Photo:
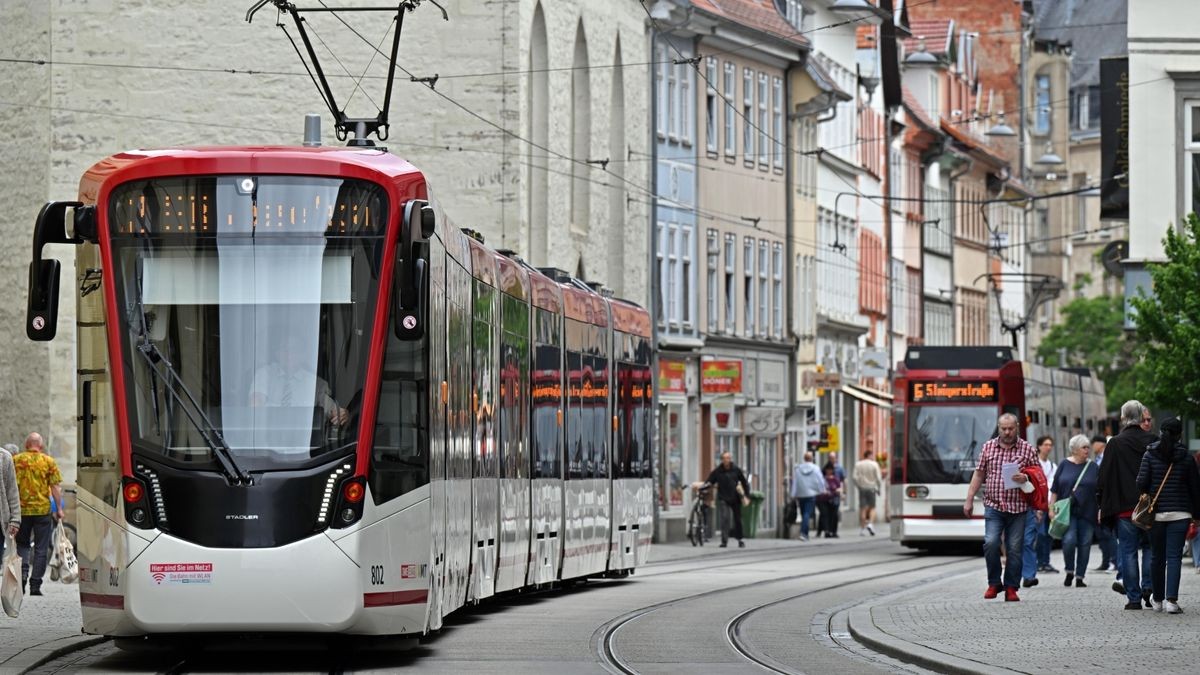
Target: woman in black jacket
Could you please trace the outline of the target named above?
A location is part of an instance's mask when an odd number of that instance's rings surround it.
[[[1142,459],[1137,479],[1137,485],[1142,494],[1159,495],[1154,503],[1154,523],[1151,531],[1152,549],[1152,577],[1154,610],[1175,614],[1181,613],[1178,601],[1183,547],[1190,520],[1200,518],[1200,474],[1186,447],[1180,440],[1183,425],[1176,417],[1162,423],[1160,439],[1149,445]]]

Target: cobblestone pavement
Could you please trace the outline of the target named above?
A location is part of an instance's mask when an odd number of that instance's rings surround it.
[[[1063,587],[1063,574],[1041,574],[1039,586],[1020,590],[1021,603],[982,599],[987,579],[980,559],[977,570],[937,584],[936,588],[916,588],[884,598],[850,613],[850,625],[856,636],[868,645],[914,663],[942,662],[950,672],[1008,672],[1039,673],[1063,670],[1091,673],[1138,672],[1183,673],[1200,669],[1196,639],[1200,632],[1200,576],[1187,560],[1184,565],[1180,593],[1181,616],[1149,611],[1124,611],[1125,597],[1110,590],[1115,575],[1089,571],[1086,588]],[[1052,563],[1062,567],[1057,552]]]
[[[81,616],[79,604],[78,586],[61,584],[47,580],[42,589],[45,595],[37,597],[25,596],[19,617],[14,619],[0,613],[0,673],[18,673],[58,650],[76,645],[81,639]]]

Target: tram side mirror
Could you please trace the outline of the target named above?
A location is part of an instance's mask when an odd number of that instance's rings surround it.
[[[425,335],[424,325],[427,318],[427,263],[423,255],[426,243],[436,230],[436,217],[434,208],[425,200],[411,200],[404,206],[400,244],[400,260],[396,272],[397,278],[393,294],[396,300],[393,305],[394,331],[397,338],[405,340],[417,340]]]
[[[32,260],[30,264],[26,328],[29,339],[35,341],[50,341],[56,336],[61,268],[60,262],[53,259],[43,259],[42,252],[44,245],[53,243],[78,244],[95,235],[94,208],[83,209],[81,202],[47,202],[38,214],[34,230]],[[75,232],[69,235],[66,229],[66,209],[75,209]]]

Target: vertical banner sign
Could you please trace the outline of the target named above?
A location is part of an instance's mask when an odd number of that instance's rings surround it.
[[[740,393],[742,389],[742,360],[723,360],[721,361],[702,361],[701,366],[701,392],[708,394],[721,394]]]
[[[1129,157],[1128,134],[1129,129],[1128,58],[1123,56],[1100,59],[1102,180],[1100,215],[1102,219],[1129,220]]]

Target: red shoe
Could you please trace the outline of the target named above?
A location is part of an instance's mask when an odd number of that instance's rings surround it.
[[[1014,587],[1007,587],[1005,590],[1005,601],[1019,601],[1020,599],[1018,596],[1017,589]]]
[[[1002,587],[995,585],[990,585],[984,595],[984,599],[993,599],[997,597],[999,592]]]

